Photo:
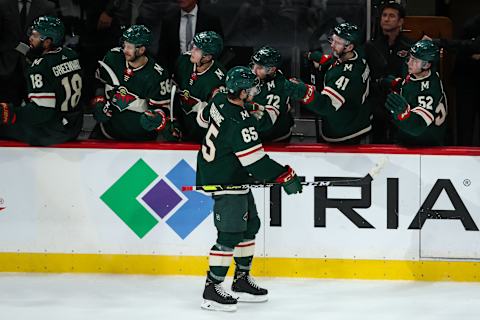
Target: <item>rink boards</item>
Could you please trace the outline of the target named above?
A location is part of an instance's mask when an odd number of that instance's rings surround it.
[[[334,187],[306,187],[301,195],[288,196],[280,190],[255,189],[254,194],[262,225],[256,241],[255,274],[266,276],[339,278],[480,281],[480,170],[480,149],[421,149],[411,150],[395,147],[350,147],[305,146],[267,147],[272,158],[283,164],[290,164],[305,181],[324,180],[352,180],[363,176],[385,157],[389,160],[371,183]],[[207,254],[216,237],[211,210],[213,201],[207,195],[197,192],[181,193],[181,186],[195,184],[196,145],[142,144],[120,144],[85,142],[68,144],[59,148],[35,148],[4,142],[0,152],[0,272],[98,272],[203,275],[208,265]]]

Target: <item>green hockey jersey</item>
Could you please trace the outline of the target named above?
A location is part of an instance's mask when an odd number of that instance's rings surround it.
[[[81,110],[78,106],[81,97],[82,83],[81,69],[78,56],[74,51],[68,48],[58,48],[47,53],[34,60],[31,66],[27,67],[26,73],[27,83],[27,101],[22,105],[14,108],[17,119],[16,123],[9,128],[5,128],[1,134],[12,138],[21,140],[34,145],[49,145],[68,141],[76,138],[80,132],[83,121],[83,115]]]
[[[201,73],[196,73],[196,65],[190,62],[190,53],[188,52],[179,57],[174,74],[174,80],[177,85],[180,99],[180,107],[181,111],[175,112],[178,116],[181,123],[185,139],[197,142],[201,142],[205,134],[205,130],[197,125],[196,118],[199,109],[204,108],[210,98],[218,91],[224,91],[226,72],[223,66],[216,61],[206,70]]]
[[[256,128],[257,121],[243,107],[230,103],[224,93],[218,93],[201,113],[209,125],[197,158],[197,185],[225,184],[234,185],[248,183],[256,179],[263,181],[272,181],[286,171],[285,167],[272,160],[265,153]],[[222,191],[214,194],[235,193],[247,193],[248,189],[238,191]]]
[[[409,104],[409,108],[404,116],[400,118],[393,117],[394,124],[400,129],[397,133],[397,142],[406,145],[433,146],[443,145],[444,143],[446,128],[446,119],[448,112],[446,96],[440,79],[438,73],[430,71],[424,78],[416,78],[411,75],[407,76],[403,82],[401,87],[400,94],[406,99]]]
[[[340,142],[352,139],[363,135],[371,130],[371,106],[368,98],[369,92],[369,68],[365,60],[360,57],[358,53],[354,51],[354,56],[350,59],[342,62],[338,60],[329,67],[325,74],[322,88],[320,94],[316,94],[314,99],[309,103],[304,105],[307,109],[321,116],[322,124],[321,135],[328,142]]]
[[[121,48],[113,48],[107,53],[97,69],[97,76],[105,85],[105,95],[109,101],[112,112],[112,116],[109,121],[100,124],[103,134],[109,138],[123,140],[154,140],[157,136],[157,131],[148,131],[141,126],[140,119],[141,115],[147,110],[151,110],[163,108],[167,115],[170,102],[171,81],[168,71],[156,64],[153,58],[148,57],[148,62],[139,68],[133,69],[128,66]]]
[[[288,138],[291,134],[294,121],[291,112],[291,107],[289,101],[291,97],[294,100],[298,100],[304,97],[295,96],[295,91],[291,91],[291,84],[285,77],[281,71],[277,71],[274,76],[261,81],[260,93],[253,97],[253,101],[264,107],[267,117],[260,119],[261,125],[259,129],[260,136],[263,142],[272,141],[279,141]]]

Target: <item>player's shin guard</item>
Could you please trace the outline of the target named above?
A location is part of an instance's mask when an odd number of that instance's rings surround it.
[[[238,244],[235,248],[234,253],[234,257],[236,264],[235,276],[232,285],[232,290],[240,302],[263,302],[268,300],[268,290],[265,289],[258,286],[254,280],[250,275],[251,263],[253,258],[255,247],[255,240],[247,240]]]
[[[228,271],[233,255],[233,249],[223,245],[216,243],[211,249],[209,256],[209,264],[210,270],[208,276],[213,282],[218,283],[223,282]]]
[[[208,273],[203,294],[204,301],[201,306],[204,309],[218,311],[236,311],[237,299],[233,297],[228,293],[225,290],[221,285],[225,278],[233,255],[233,249],[219,244],[215,244],[210,251],[209,260],[210,269]]]
[[[235,248],[233,254],[236,265],[236,270],[246,271],[250,271],[253,258],[255,250],[255,240],[254,239],[250,240],[245,240],[239,243]]]

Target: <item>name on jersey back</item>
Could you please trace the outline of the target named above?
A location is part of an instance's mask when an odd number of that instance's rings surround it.
[[[65,63],[60,64],[53,67],[52,70],[55,76],[58,77],[63,75],[67,73],[73,72],[81,69],[80,64],[78,58],[74,60],[65,62]]]

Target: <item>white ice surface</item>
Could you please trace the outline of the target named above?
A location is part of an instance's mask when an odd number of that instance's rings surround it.
[[[139,319],[160,320],[242,319],[248,320],[289,319],[353,320],[368,319],[379,320],[400,319],[404,320],[417,319],[453,320],[480,319],[480,283],[424,282],[402,281],[312,280],[308,279],[260,278],[256,282],[269,289],[269,301],[265,303],[251,304],[239,304],[237,312],[231,313],[204,311],[200,309],[201,298],[204,282],[204,277],[130,276],[124,275],[32,274],[0,274],[0,320],[77,320],[127,320]],[[229,287],[231,280],[224,283]]]

